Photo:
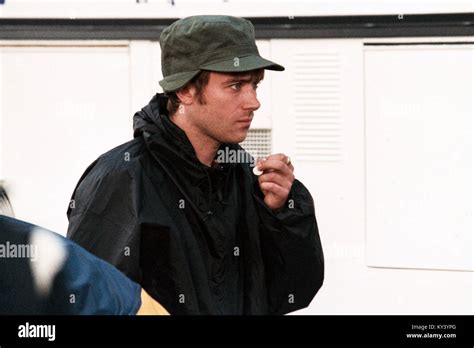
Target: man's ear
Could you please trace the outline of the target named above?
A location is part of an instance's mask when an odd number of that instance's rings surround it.
[[[191,105],[194,101],[196,93],[196,87],[192,85],[188,85],[175,92],[182,104],[187,105]]]

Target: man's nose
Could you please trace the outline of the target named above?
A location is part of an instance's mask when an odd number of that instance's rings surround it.
[[[245,95],[245,101],[244,107],[246,110],[250,110],[255,111],[259,109],[261,104],[257,98],[257,94],[255,89],[251,88]]]

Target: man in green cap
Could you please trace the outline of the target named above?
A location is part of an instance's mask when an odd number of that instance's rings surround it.
[[[175,22],[164,30],[160,37],[163,79],[160,84],[164,91],[155,95],[148,105],[134,115],[134,139],[105,153],[89,166],[76,187],[68,211],[69,225],[68,236],[96,255],[113,264],[139,284],[172,314],[282,314],[307,307],[323,283],[324,262],[312,197],[305,187],[293,175],[293,166],[288,156],[281,154],[271,155],[256,164],[250,155],[245,161],[235,154],[247,153],[237,144],[245,139],[254,115],[260,105],[256,95],[257,86],[264,76],[264,70],[285,70],[282,66],[261,57],[256,46],[253,25],[248,20],[227,16],[192,16]]]

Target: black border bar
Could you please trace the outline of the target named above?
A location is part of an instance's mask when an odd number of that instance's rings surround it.
[[[294,346],[298,344],[312,344],[316,347],[320,344],[402,344],[432,346],[465,346],[472,347],[474,342],[473,316],[423,316],[419,315],[409,316],[349,316],[256,316],[252,317],[238,316],[181,316],[159,317],[111,316],[22,316],[0,317],[1,332],[0,337],[1,348],[7,348],[11,345],[24,344],[105,344],[129,344],[138,345],[148,343],[171,344],[225,344],[230,343],[267,345],[284,344]],[[19,337],[19,333],[26,325],[55,325],[55,340],[49,342],[47,337]],[[414,338],[407,335],[421,335]]]
[[[273,17],[269,18],[259,17],[249,18],[254,24],[257,39],[280,38],[364,38],[450,36],[474,36],[474,13],[458,13],[456,14],[406,14],[367,16],[334,16],[312,17]],[[0,20],[0,40],[148,40],[157,41],[162,30],[176,19],[26,19],[4,18]]]

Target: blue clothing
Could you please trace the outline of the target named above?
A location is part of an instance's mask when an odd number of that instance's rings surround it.
[[[27,257],[18,254],[13,257],[11,252],[16,247],[23,245],[31,245],[31,238],[37,226],[18,220],[0,215],[0,315],[62,314],[71,315],[80,314],[91,315],[95,314],[126,315],[135,315],[141,304],[141,287],[110,264],[96,257],[72,241],[50,231],[42,230],[55,236],[66,252],[66,257],[60,269],[54,277],[48,295],[42,295],[35,286],[31,262],[41,262],[41,260],[32,261]]]

